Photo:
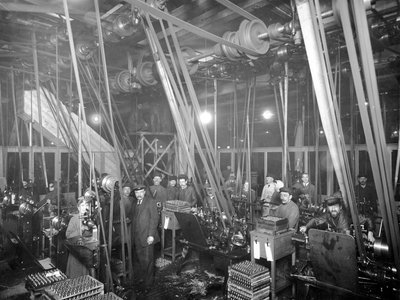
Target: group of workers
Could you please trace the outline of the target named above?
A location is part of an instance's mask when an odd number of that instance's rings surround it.
[[[188,177],[182,174],[177,177],[173,176],[169,177],[167,187],[162,186],[163,176],[159,173],[155,173],[153,177],[153,185],[147,187],[143,185],[137,185],[133,187],[128,186],[122,187],[121,202],[127,216],[131,221],[130,230],[132,246],[137,259],[135,260],[138,264],[135,269],[139,272],[137,275],[144,291],[148,290],[154,284],[154,246],[160,239],[158,230],[160,223],[160,207],[164,207],[166,200],[179,200],[187,202],[187,206],[194,207],[197,203],[196,193],[192,185],[188,185]],[[343,208],[341,193],[335,193],[324,200],[325,210],[318,216],[299,228],[300,207],[309,205],[322,206],[318,200],[315,186],[310,183],[308,174],[304,173],[301,177],[301,182],[296,183],[292,188],[285,187],[282,181],[274,179],[270,174],[266,178],[266,183],[261,194],[261,201],[262,205],[261,216],[272,216],[288,219],[289,227],[304,233],[311,228],[325,224],[328,230],[339,232],[348,233],[350,228],[347,214]],[[367,220],[373,219],[377,213],[376,201],[372,188],[366,184],[366,175],[358,175],[359,183],[356,187],[357,202],[360,214]],[[78,202],[78,217],[72,218],[67,229],[67,238],[71,238],[82,233],[82,226],[78,220],[88,211],[86,199],[82,196]],[[256,202],[256,192],[250,188],[249,182],[245,181],[241,190],[243,197]],[[80,268],[71,257],[66,275],[75,276],[73,272]],[[368,241],[374,241],[372,221],[368,225]],[[225,187],[229,191],[229,179],[225,183]]]
[[[164,177],[159,173],[153,174],[153,185],[146,187],[145,185],[139,184],[132,187],[128,185],[123,187],[120,200],[114,202],[115,213],[114,214],[114,219],[118,219],[120,215],[120,207],[124,208],[125,215],[129,221],[129,229],[133,251],[135,256],[134,264],[136,264],[134,270],[136,281],[142,291],[147,292],[154,283],[154,245],[160,241],[159,232],[158,232],[160,221],[160,208],[164,207],[166,201],[171,200],[178,200],[186,202],[189,206],[194,207],[197,203],[197,199],[193,186],[189,185],[187,175],[181,173],[178,177],[174,176],[169,177],[166,189],[161,183]],[[87,226],[83,225],[82,221],[86,214],[90,211],[89,204],[91,199],[83,196],[78,199],[78,213],[74,214],[69,223],[66,233],[66,239],[72,239],[83,235],[83,232],[88,230]],[[89,274],[89,270],[70,253],[68,260],[66,275],[72,278],[83,275]],[[120,229],[115,228],[119,225],[114,225],[114,230],[117,234]]]
[[[303,173],[301,177],[301,182],[296,182],[292,188],[282,187],[282,182],[274,179],[271,175],[267,175],[266,182],[261,195],[261,201],[263,204],[262,216],[270,215],[282,218],[287,218],[289,222],[289,227],[304,233],[305,233],[311,228],[319,228],[331,231],[350,234],[350,226],[349,215],[345,208],[342,195],[340,191],[336,192],[330,196],[326,197],[323,202],[318,200],[315,186],[309,182],[309,174]],[[378,214],[376,192],[373,186],[367,184],[367,176],[364,174],[359,174],[357,178],[359,183],[355,186],[355,199],[359,216],[360,225],[366,234],[366,239],[370,242],[374,242],[375,219],[377,218]],[[299,223],[300,209],[306,207],[317,207],[320,214],[313,218],[306,224],[298,228]]]

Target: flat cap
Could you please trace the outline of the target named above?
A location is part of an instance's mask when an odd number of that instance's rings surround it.
[[[161,179],[162,176],[160,172],[154,172],[153,177],[153,178],[156,177],[160,177]]]
[[[183,179],[188,180],[188,176],[185,174],[179,174],[178,176],[178,180]]]
[[[329,196],[324,200],[326,205],[329,206],[336,205],[334,204],[339,204],[341,203],[341,199],[343,198],[339,197],[332,195],[333,196]]]
[[[285,192],[286,192],[290,194],[292,194],[292,189],[288,187],[281,187],[279,190],[280,193]]]
[[[144,190],[146,187],[146,186],[142,184],[137,184],[139,185],[135,185],[133,188],[133,192],[134,191]]]

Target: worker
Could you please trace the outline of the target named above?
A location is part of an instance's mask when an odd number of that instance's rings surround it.
[[[150,186],[150,191],[151,195],[156,202],[157,204],[158,210],[160,213],[165,204],[165,202],[167,199],[167,190],[161,184],[162,180],[162,176],[160,172],[155,172],[153,178],[153,184],[154,185]]]
[[[299,201],[303,207],[308,207],[309,205],[314,206],[319,206],[319,202],[317,200],[317,194],[316,187],[310,182],[308,173],[302,173],[301,177],[300,190]]]
[[[178,199],[179,190],[177,186],[177,177],[175,176],[170,176],[167,188],[167,200],[174,200]]]
[[[147,195],[146,189],[144,185],[138,185],[133,188],[136,202],[133,207],[132,226],[132,242],[136,256],[136,260],[138,263],[138,268],[133,268],[138,270],[138,282],[142,281],[144,285],[140,287],[145,293],[149,291],[154,282],[154,245],[160,241],[159,235],[157,229],[158,221],[159,217],[158,216],[156,203],[151,196]]]
[[[289,227],[295,229],[297,232],[298,226],[300,213],[299,215],[299,209],[297,205],[292,201],[291,202],[292,196],[292,190],[286,187],[282,187],[279,192],[280,196],[281,203],[276,209],[271,211],[270,215],[281,218],[285,218],[288,219]],[[273,198],[274,203],[276,200],[274,196],[271,200],[271,202]]]
[[[357,208],[359,215],[360,220],[360,224],[363,225],[368,232],[368,240],[372,242],[375,240],[373,235],[375,228],[375,221],[378,214],[377,198],[377,194],[375,189],[373,185],[368,184],[368,178],[366,174],[361,173],[357,177],[358,183],[355,187],[355,192]]]
[[[349,234],[349,223],[347,219],[346,215],[342,207],[342,200],[341,196],[336,193],[325,199],[327,210],[322,216],[315,218],[311,219],[305,226],[300,226],[300,232],[305,233],[311,228],[323,228],[327,230],[336,232]]]
[[[188,179],[187,175],[181,173],[178,177],[179,188],[178,199],[179,200],[187,202],[191,207],[195,207],[197,204],[197,200],[195,191],[192,186],[188,186]]]
[[[266,216],[269,215],[269,204],[268,204],[271,200],[272,195],[274,194],[276,185],[274,181],[274,176],[270,174],[269,173],[266,177],[266,183],[263,188],[261,196],[260,201],[262,204],[262,216]]]
[[[71,244],[79,245],[83,245],[83,241],[82,236],[84,232],[90,230],[87,226],[82,224],[83,219],[85,215],[89,212],[89,202],[83,197],[79,197],[77,205],[78,213],[74,214],[70,220],[66,232],[66,239],[73,239],[73,243],[72,241]],[[73,278],[89,274],[89,271],[87,267],[71,253],[69,253],[68,259],[67,263],[66,274],[69,278]]]

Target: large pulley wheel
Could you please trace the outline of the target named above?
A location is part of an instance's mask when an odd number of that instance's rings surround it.
[[[157,84],[158,82],[155,77],[154,74],[153,69],[154,63],[149,61],[145,61],[138,65],[137,70],[137,78],[140,83],[144,86],[152,86]]]
[[[248,48],[258,53],[258,55],[256,56],[245,53],[250,59],[257,59],[258,57],[267,53],[269,49],[270,44],[268,40],[262,39],[259,36],[266,33],[268,30],[267,26],[261,20],[255,19],[250,21],[246,20],[242,21],[239,27],[237,34],[239,41],[240,45],[244,47]]]
[[[240,59],[241,55],[241,53],[235,48],[224,45],[221,45],[222,52],[223,52],[228,59],[233,61],[238,60]],[[237,32],[232,32],[228,31],[227,33],[226,31],[222,37],[230,42],[235,44],[239,44],[238,35],[237,37]]]

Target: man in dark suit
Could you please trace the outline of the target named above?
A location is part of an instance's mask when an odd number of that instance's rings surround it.
[[[146,188],[144,185],[136,185],[133,190],[137,201],[133,208],[132,237],[133,246],[139,263],[139,271],[138,278],[143,279],[145,293],[150,289],[154,282],[154,244],[160,241],[157,229],[158,221],[158,216],[156,202],[151,197],[147,195]]]

